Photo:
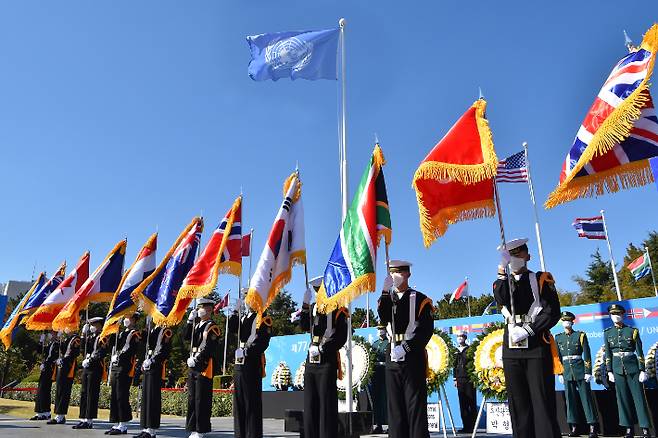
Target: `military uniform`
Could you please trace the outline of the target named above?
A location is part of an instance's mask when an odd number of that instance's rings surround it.
[[[68,411],[71,395],[71,391],[76,369],[76,359],[80,352],[81,338],[76,334],[60,342],[60,351],[63,350],[63,354],[58,358],[57,363],[58,370],[56,380],[55,411],[54,411],[58,418],[51,420],[48,424],[65,423],[65,417]]]
[[[200,321],[194,328],[191,322],[187,323],[185,335],[186,341],[192,339],[192,353],[188,363],[192,358],[195,365],[189,368],[187,385],[188,389],[188,399],[186,425],[186,430],[200,434],[211,432],[210,418],[212,405],[212,385],[216,362],[216,355],[219,349],[220,328],[211,320]]]
[[[427,390],[426,383],[427,361],[425,348],[433,333],[432,301],[422,293],[409,288],[400,295],[383,292],[378,301],[378,312],[381,323],[386,324],[392,340],[389,346],[386,359],[386,388],[388,395],[388,435],[394,438],[422,438],[429,437],[427,415]],[[394,361],[390,354],[399,345],[404,349],[405,355]]]
[[[81,379],[81,394],[79,410],[80,410],[79,417],[81,421],[72,428],[79,429],[93,428],[93,420],[98,416],[98,410],[99,396],[101,381],[105,379],[107,374],[104,358],[107,353],[110,339],[106,338],[100,338],[99,333],[85,335],[82,339],[83,348],[87,352],[83,361],[83,369]]]
[[[467,369],[468,365],[467,357],[469,346],[466,345],[462,346],[457,346],[457,351],[455,355],[455,364],[453,370],[453,375],[457,389],[460,408],[460,412],[463,425],[463,432],[472,432],[477,416],[476,390],[469,378]]]
[[[311,334],[311,347],[320,354],[313,357],[309,348],[304,373],[304,436],[318,438],[333,438],[337,436],[338,418],[338,402],[336,381],[340,371],[341,364],[339,351],[346,342],[348,334],[347,320],[348,316],[347,308],[341,307],[327,314],[320,313],[315,305],[303,308],[300,319],[301,328]]]
[[[608,371],[613,373],[618,407],[620,425],[631,429],[636,423],[645,430],[645,436],[648,436],[648,430],[651,426],[651,420],[643,387],[639,377],[641,373],[645,371],[645,366],[641,340],[637,328],[629,327],[622,322],[604,330],[604,343],[606,358],[606,367]],[[619,305],[613,305],[610,309],[615,310],[617,306],[623,310]]]
[[[372,399],[373,411],[373,424],[378,427],[388,423],[387,414],[388,404],[386,388],[386,367],[387,353],[389,349],[390,342],[387,338],[383,339],[379,338],[372,344],[372,352],[375,358],[375,363],[372,377],[369,386]],[[382,433],[380,428],[377,432]]]
[[[110,412],[109,421],[112,423],[125,423],[132,420],[132,410],[130,404],[130,387],[135,373],[137,358],[137,351],[142,339],[142,335],[140,331],[133,328],[127,328],[119,333],[116,342],[117,349],[114,353],[110,371],[110,383],[111,387],[110,404]],[[109,435],[116,434],[117,426],[109,431]]]
[[[167,363],[171,349],[171,341],[173,333],[171,329],[155,326],[148,333],[148,342],[146,356],[143,366],[144,370],[143,374],[141,407],[140,408],[140,427],[145,430],[137,436],[148,438],[155,435],[155,431],[150,430],[160,428],[161,412],[162,384],[166,377]]]
[[[546,272],[535,272],[519,269],[520,274],[513,275],[511,279],[515,311],[515,326],[512,326],[510,289],[507,276],[499,265],[499,275],[493,286],[494,297],[507,321],[504,331],[502,358],[508,396],[508,401],[514,436],[526,438],[556,438],[561,436],[556,414],[554,358],[557,354],[550,330],[560,320],[560,303],[551,274]],[[498,248],[519,255],[527,253],[526,238],[508,242],[505,248]],[[523,348],[511,348],[510,331],[514,329],[515,337],[519,330],[524,330],[525,340],[515,343],[514,347],[523,346]]]
[[[260,316],[254,312],[246,313],[240,316],[235,311],[228,320],[228,331],[239,336],[238,349],[236,353],[234,371],[233,411],[235,436],[239,438],[260,438],[263,434],[262,405],[262,379],[265,374],[265,351],[269,345],[271,334],[272,319],[267,316]]]
[[[576,425],[581,423],[578,413],[578,403],[581,403],[586,420],[590,427],[591,437],[596,436],[593,426],[599,423],[593,400],[589,380],[592,374],[591,353],[586,333],[570,329],[555,336],[559,356],[563,366],[562,378],[564,383],[567,412],[567,422],[571,425],[572,429],[570,436],[580,436],[575,434]],[[576,316],[569,312],[563,312],[562,320],[573,320]]]
[[[56,368],[55,363],[59,354],[59,340],[54,340],[43,347],[44,357],[40,367],[40,372],[34,410],[36,415],[30,419],[37,420],[50,419],[51,403],[51,395],[52,383],[56,377]]]

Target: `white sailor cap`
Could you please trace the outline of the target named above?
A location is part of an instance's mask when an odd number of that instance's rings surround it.
[[[324,276],[318,276],[309,280],[309,285],[315,288],[319,288],[321,285],[324,278]]]
[[[497,250],[500,251],[504,249],[508,251],[511,251],[524,245],[528,242],[528,238],[517,238],[519,239],[514,239],[507,242],[503,245],[498,246]]]
[[[196,301],[197,307],[200,306],[208,305],[213,306],[215,305],[215,303],[212,299],[206,298],[201,298]]]
[[[392,271],[409,271],[412,264],[411,262],[404,260],[390,260],[389,263],[389,270]]]
[[[105,320],[104,319],[103,317],[95,317],[88,319],[88,321],[86,322],[93,324],[97,323],[101,323]]]
[[[463,337],[467,337],[467,332],[463,330],[457,330],[455,333],[456,336],[458,337],[462,336]]]

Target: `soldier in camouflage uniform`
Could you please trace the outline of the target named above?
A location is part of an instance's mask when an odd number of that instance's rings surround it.
[[[643,384],[648,378],[645,370],[644,357],[638,328],[629,327],[623,323],[625,310],[620,304],[612,304],[607,308],[614,325],[604,331],[604,343],[606,358],[606,367],[608,371],[608,380],[615,383],[616,394],[620,425],[626,427],[626,438],[632,438],[634,425],[636,421],[642,429],[644,437],[651,437],[650,431],[651,421],[646,398],[644,393]]]
[[[572,329],[575,316],[572,312],[564,311],[561,317],[564,332],[556,335],[555,338],[558,349],[559,356],[564,368],[563,374],[559,376],[560,382],[564,384],[567,409],[567,421],[570,427],[569,437],[581,436],[577,431],[577,426],[580,422],[577,405],[580,400],[590,430],[589,438],[597,438],[596,427],[598,420],[593,401],[590,384],[592,373],[591,353],[586,333]]]

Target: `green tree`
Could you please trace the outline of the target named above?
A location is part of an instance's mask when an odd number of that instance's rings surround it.
[[[302,332],[298,324],[294,324],[290,320],[291,315],[297,310],[298,305],[292,298],[291,294],[286,289],[282,289],[269,306],[266,312],[273,319],[272,334],[274,336],[298,334]]]
[[[360,328],[364,323],[366,319],[366,308],[357,307],[352,310],[352,327],[355,329]],[[376,327],[379,323],[378,319],[372,309],[369,309],[370,325],[372,327]]]
[[[575,304],[584,304],[609,301],[616,299],[616,293],[614,287],[614,279],[612,269],[609,261],[603,259],[597,248],[595,253],[591,255],[591,261],[588,267],[584,278],[578,275],[572,278],[579,285],[580,291],[576,297]]]
[[[624,298],[634,298],[654,296],[655,294],[651,272],[650,274],[636,281],[627,266],[645,252],[644,248],[648,247],[650,258],[655,267],[658,260],[658,232],[653,231],[648,233],[648,237],[638,247],[631,243],[627,247],[621,268],[618,274],[620,285]]]
[[[442,299],[434,302],[434,306],[435,310],[434,315],[434,319],[443,319],[465,317],[469,316],[467,297],[448,303],[452,294],[445,294]],[[470,300],[471,316],[480,316],[491,302],[495,301],[491,294],[484,294],[477,297],[471,297]]]

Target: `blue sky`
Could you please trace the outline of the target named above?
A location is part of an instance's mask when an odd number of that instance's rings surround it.
[[[259,255],[280,202],[282,182],[298,162],[302,174],[310,275],[321,273],[333,246],[340,223],[337,131],[338,84],[332,81],[254,82],[247,76],[249,53],[244,36],[266,32],[336,27],[339,17],[347,18],[349,183],[353,190],[369,156],[377,132],[388,163],[385,169],[394,231],[391,256],[414,261],[412,284],[434,298],[451,291],[468,275],[474,295],[488,291],[497,266],[498,225],[495,218],[456,224],[428,250],[423,247],[411,177],[419,162],[483,89],[499,158],[520,151],[522,142],[528,140],[536,192],[541,203],[556,185],[562,162],[587,109],[615,61],[625,53],[622,32],[625,28],[636,42],[658,16],[654,1],[632,2],[627,6],[642,13],[615,14],[602,2],[570,2],[567,10],[550,3],[522,2],[352,2],[242,2],[145,0],[140,2],[32,1],[0,2],[0,166],[0,281],[30,278],[34,266],[52,272],[63,258],[72,266],[86,248],[92,251],[92,270],[117,241],[128,235],[128,262],[156,228],[160,231],[159,252],[162,256],[191,217],[203,211],[206,221],[204,242],[242,188],[244,195],[244,226],[255,230],[254,253]],[[604,207],[618,264],[629,242],[639,243],[656,225],[658,193],[653,185],[595,199],[576,201],[549,211],[540,210],[547,265],[563,289],[574,290],[573,275],[583,273],[596,246],[608,257],[604,242],[578,240],[570,224],[575,217],[595,215]],[[507,235],[532,237],[531,249],[535,249],[533,216],[526,185],[507,185],[501,189]],[[296,268],[290,290],[301,300],[304,269]],[[238,287],[234,277],[221,277],[220,290]]]

